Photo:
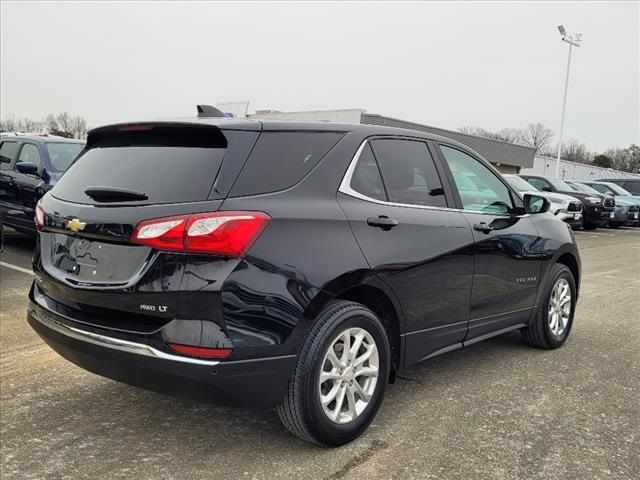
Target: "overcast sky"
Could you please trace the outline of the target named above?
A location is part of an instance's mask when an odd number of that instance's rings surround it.
[[[521,3],[288,3],[141,3],[54,2],[36,3],[3,1],[1,5],[1,114],[42,118],[48,113],[66,111],[84,116],[92,127],[115,121],[193,114],[196,104],[249,99],[251,109],[301,110],[354,108],[450,129],[468,125],[487,128],[522,127],[537,120],[558,131],[568,45],[561,41],[556,26],[562,22],[570,33],[584,33],[583,47],[574,49],[564,138],[578,138],[594,150],[640,142],[640,10],[637,2]]]

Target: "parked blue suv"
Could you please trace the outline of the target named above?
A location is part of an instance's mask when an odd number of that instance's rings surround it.
[[[0,139],[0,225],[7,225],[21,232],[35,234],[34,216],[35,206],[39,199],[52,187],[81,151],[84,147],[85,141],[42,135],[2,135]]]

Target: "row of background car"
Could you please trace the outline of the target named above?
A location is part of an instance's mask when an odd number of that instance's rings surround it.
[[[83,141],[48,135],[30,134],[11,134],[3,131],[0,140],[0,215],[2,223],[24,233],[35,234],[34,216],[36,203],[52,187],[86,145]]]
[[[640,179],[618,179],[591,181],[571,180],[562,180],[535,175],[504,175],[508,183],[523,194],[529,192],[547,197],[551,204],[550,211],[574,228],[583,228],[589,230],[606,226],[617,228],[623,225],[640,226]],[[621,187],[620,183],[634,187],[633,193]]]
[[[2,132],[0,139],[0,213],[4,224],[26,233],[36,233],[33,221],[36,203],[56,182],[85,146],[83,141],[47,135],[21,134]],[[613,179],[609,181],[565,181],[536,175],[504,175],[507,182],[519,193],[533,193],[547,197],[551,204],[550,211],[574,228],[592,229],[605,226],[618,227],[622,225],[640,226],[640,179]],[[471,178],[456,178],[456,182],[478,181]],[[620,184],[632,189],[633,193],[622,188]]]

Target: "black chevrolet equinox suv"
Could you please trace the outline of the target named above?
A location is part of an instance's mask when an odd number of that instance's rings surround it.
[[[387,383],[392,382],[398,369],[509,331],[520,330],[526,343],[548,350],[563,345],[571,329],[580,281],[580,259],[571,229],[548,211],[548,200],[534,195],[519,196],[489,163],[472,150],[451,140],[420,132],[375,126],[279,122],[206,117],[111,125],[91,130],[85,149],[51,191],[37,205],[35,222],[40,232],[33,263],[35,279],[29,295],[28,322],[51,347],[69,361],[99,375],[170,394],[192,396],[244,407],[275,408],[287,429],[305,440],[335,446],[351,441],[364,432],[380,408]]]

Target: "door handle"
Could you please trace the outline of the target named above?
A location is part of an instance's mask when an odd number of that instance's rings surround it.
[[[367,224],[370,226],[380,228],[384,231],[389,231],[400,223],[396,220],[383,215],[376,217],[369,217],[367,220]]]
[[[481,223],[473,225],[473,229],[484,233],[487,234],[494,230],[491,226],[484,222],[481,222]]]

